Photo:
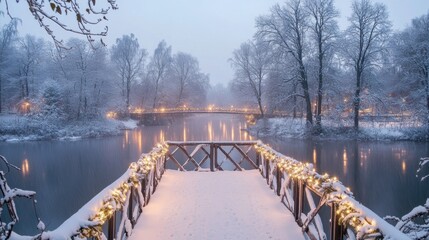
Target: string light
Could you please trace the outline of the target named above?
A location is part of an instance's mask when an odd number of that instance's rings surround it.
[[[80,238],[90,238],[103,239],[102,225],[114,215],[115,213],[123,208],[128,198],[129,191],[133,189],[140,189],[140,182],[154,170],[156,166],[163,165],[164,157],[168,150],[168,145],[165,143],[159,143],[151,152],[142,155],[137,162],[131,163],[129,167],[129,177],[124,182],[120,183],[118,187],[111,190],[108,196],[105,197],[101,206],[93,217],[89,219],[95,225],[82,228],[80,231]]]
[[[259,142],[254,146],[257,152],[263,156],[263,158],[272,163],[282,172],[292,179],[301,181],[309,188],[317,192],[318,195],[325,196],[327,200],[326,204],[334,204],[338,206],[336,213],[338,217],[339,223],[345,226],[349,226],[356,231],[358,240],[365,237],[363,236],[382,236],[375,220],[367,217],[360,208],[356,206],[352,193],[349,188],[346,188],[336,177],[332,177],[326,173],[321,175],[315,171],[312,164],[300,162],[294,159],[281,155],[263,143]]]

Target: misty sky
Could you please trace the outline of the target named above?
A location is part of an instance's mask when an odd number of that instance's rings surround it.
[[[233,50],[239,47],[241,43],[251,38],[255,32],[255,18],[260,15],[267,14],[271,6],[280,1],[271,0],[143,0],[118,0],[119,10],[111,13],[109,17],[109,35],[104,39],[109,48],[115,40],[125,34],[134,33],[139,40],[141,47],[146,48],[151,55],[159,41],[163,39],[173,47],[173,52],[181,51],[189,53],[198,58],[202,71],[210,75],[210,80],[212,84],[229,82],[233,77],[233,72],[228,61]],[[411,19],[427,13],[429,9],[429,0],[376,0],[387,5],[394,29],[402,29],[410,24]],[[50,40],[45,33],[32,18],[24,1],[16,5],[15,1],[9,1],[12,14],[17,17],[22,18],[23,22],[19,29],[21,35],[28,33],[43,37]],[[348,26],[347,18],[351,12],[350,8],[351,0],[336,0],[336,6],[341,14],[339,21],[342,30]],[[0,25],[9,19],[0,17]],[[62,35],[57,31],[58,36],[70,37],[70,34]],[[1,2],[0,9],[4,10],[4,1]]]

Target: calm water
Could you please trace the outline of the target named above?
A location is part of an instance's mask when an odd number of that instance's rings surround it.
[[[98,139],[87,139],[76,141],[48,141],[17,143],[0,143],[0,154],[4,155],[12,163],[22,168],[22,172],[13,171],[7,176],[10,186],[37,191],[37,211],[49,230],[54,229],[100,191],[123,173],[132,161],[135,161],[142,152],[148,152],[157,143],[164,140],[251,140],[256,139],[240,129],[247,127],[243,117],[230,115],[197,115],[183,119],[178,119],[168,126],[145,127],[126,132],[121,136]],[[338,176],[341,181],[353,191],[357,199],[380,215],[402,215],[418,204],[422,204],[429,195],[429,181],[421,184],[415,175],[419,158],[429,156],[429,143],[399,142],[381,142],[329,141],[289,140],[263,139],[277,150],[296,159],[313,163],[319,172]],[[18,202],[18,213],[21,219],[16,228],[20,234],[35,234],[37,221],[30,201],[25,199]]]

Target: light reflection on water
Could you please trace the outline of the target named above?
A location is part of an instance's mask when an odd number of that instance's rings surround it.
[[[167,126],[148,126],[125,132],[122,136],[83,140],[71,142],[65,141],[49,141],[14,143],[0,143],[0,154],[5,155],[10,162],[22,168],[22,173],[13,172],[7,175],[9,186],[37,191],[38,209],[40,216],[50,230],[54,229],[106,186],[123,174],[131,162],[136,160],[142,152],[149,152],[155,144],[166,140],[181,141],[194,141],[209,140],[213,141],[248,140],[258,139],[241,130],[247,127],[244,117],[229,115],[195,115],[190,117],[177,119]],[[346,186],[350,186],[357,199],[382,216],[389,215],[401,216],[418,204],[423,204],[429,195],[429,181],[422,183],[415,177],[419,158],[429,156],[429,143],[397,142],[316,141],[292,139],[282,141],[271,138],[261,139],[284,154],[302,161],[312,162],[318,172],[337,176]],[[21,221],[16,227],[17,232],[26,234],[37,233],[33,211],[31,204],[19,209]]]

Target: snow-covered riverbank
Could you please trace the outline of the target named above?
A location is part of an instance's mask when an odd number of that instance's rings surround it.
[[[88,138],[110,136],[118,135],[122,133],[122,130],[137,128],[137,122],[133,120],[123,121],[104,119],[65,122],[61,121],[55,121],[47,119],[35,118],[11,114],[9,115],[0,115],[0,141],[15,142],[26,141],[49,140],[77,140],[83,138]]]
[[[362,124],[358,133],[351,127],[333,126],[333,124],[325,123],[322,132],[319,134],[314,134],[311,130],[306,128],[304,119],[278,118],[272,118],[268,119],[259,119],[256,124],[248,128],[249,133],[258,138],[263,137],[292,138],[303,139],[307,138],[333,140],[334,139],[346,139],[369,140],[396,141],[406,140],[411,141],[429,141],[429,129],[424,127],[405,127],[371,124]]]

